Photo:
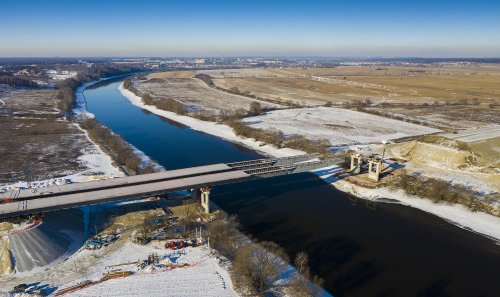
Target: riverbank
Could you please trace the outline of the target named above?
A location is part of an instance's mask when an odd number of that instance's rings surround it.
[[[200,120],[187,116],[178,115],[178,114],[160,109],[154,106],[144,104],[141,98],[125,88],[121,82],[119,89],[122,95],[129,99],[130,102],[134,105],[155,114],[166,118],[187,126],[194,130],[218,137],[244,146],[269,156],[281,157],[305,154],[305,152],[288,148],[283,148],[279,149],[267,144],[250,139],[243,139],[234,133],[233,129],[229,126]]]
[[[500,240],[500,218],[478,212],[472,212],[460,205],[436,204],[429,200],[416,197],[411,197],[400,191],[391,191],[387,188],[375,189],[367,189],[356,186],[344,180],[329,180],[330,175],[321,176],[326,181],[339,190],[352,194],[360,198],[375,200],[381,202],[383,198],[391,199],[391,202],[398,203],[412,207],[431,213],[447,220],[452,223],[464,228],[498,240]],[[236,135],[231,127],[225,125],[204,121],[162,110],[150,105],[146,105],[142,102],[141,98],[124,88],[123,83],[119,85],[120,92],[124,96],[134,105],[155,114],[190,127],[194,130],[222,138],[229,141],[243,145],[247,147],[271,156],[278,157],[289,156],[303,154],[301,151],[289,149],[278,149],[269,145],[265,145],[252,139],[243,139]]]
[[[125,76],[124,75],[120,75],[107,78],[102,78],[98,80],[91,82],[82,84],[76,91],[76,95],[75,106],[72,112],[77,116],[82,116],[90,118],[95,118],[94,114],[88,111],[87,104],[84,93],[87,88],[103,81]],[[162,166],[155,162],[150,158],[143,152],[131,144],[127,143],[132,149],[134,154],[141,160],[143,165],[149,164],[153,165],[155,170],[158,171],[164,170],[163,166]],[[111,160],[111,164],[119,171],[120,171],[123,177],[127,173],[121,168],[116,160],[113,160],[113,157],[109,153],[105,153],[100,146],[100,145],[90,138],[87,131],[80,126],[81,125],[76,124],[80,129],[84,130],[88,139],[104,154]]]

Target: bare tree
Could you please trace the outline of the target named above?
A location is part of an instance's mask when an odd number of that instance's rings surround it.
[[[293,296],[302,297],[315,296],[319,295],[321,286],[323,285],[323,280],[316,276],[311,276],[309,265],[309,258],[306,252],[299,252],[295,258],[294,265],[297,271],[290,279],[289,287],[290,291]]]
[[[232,216],[227,220],[218,220],[211,222],[208,226],[208,230],[210,238],[210,245],[214,248],[220,253],[229,259],[234,259],[235,255],[237,251],[243,244],[240,240],[240,234],[238,230],[238,226],[237,217]]]
[[[240,288],[247,291],[252,294],[263,296],[265,292],[272,288],[275,282],[283,276],[288,267],[288,257],[284,251],[277,244],[270,242],[262,242],[258,245],[252,244],[248,244],[244,246],[237,251],[233,264],[233,275],[236,285]]]

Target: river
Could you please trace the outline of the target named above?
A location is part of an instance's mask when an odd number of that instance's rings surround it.
[[[292,258],[298,251],[305,251],[310,255],[312,271],[324,279],[326,290],[336,296],[500,296],[500,246],[492,240],[453,225],[438,217],[419,210],[395,204],[378,203],[374,209],[365,206],[363,202],[353,203],[346,194],[331,187],[313,174],[301,174],[216,187],[211,197],[225,211],[237,215],[244,230],[254,238],[273,241],[283,246]],[[160,117],[132,105],[118,90],[119,81],[113,81],[85,91],[88,109],[100,121],[167,169],[252,159],[261,157],[258,153],[230,142],[195,131],[190,128]]]

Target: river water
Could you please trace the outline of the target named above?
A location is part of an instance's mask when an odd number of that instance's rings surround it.
[[[335,189],[312,174],[301,174],[216,187],[211,198],[227,212],[238,215],[245,232],[258,239],[274,241],[283,246],[292,258],[300,251],[306,251],[310,255],[312,271],[324,279],[326,290],[336,296],[500,296],[500,246],[492,240],[460,228],[430,214],[411,208],[395,204],[378,203],[374,209],[365,206],[363,202],[352,202],[346,194]],[[132,105],[118,90],[119,81],[84,91],[89,111],[95,114],[97,119],[167,169],[173,169],[208,164],[252,159],[262,157],[256,152],[212,136],[204,134],[160,117]]]

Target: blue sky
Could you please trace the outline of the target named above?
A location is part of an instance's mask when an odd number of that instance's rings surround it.
[[[350,0],[336,1],[286,1],[282,0],[252,1],[170,1],[136,0],[104,1],[87,0],[83,1],[1,0],[0,5],[0,56],[243,56],[247,55],[272,56],[371,56],[398,57],[409,56],[432,57],[500,57],[500,1],[430,1],[424,0],[404,1]]]

